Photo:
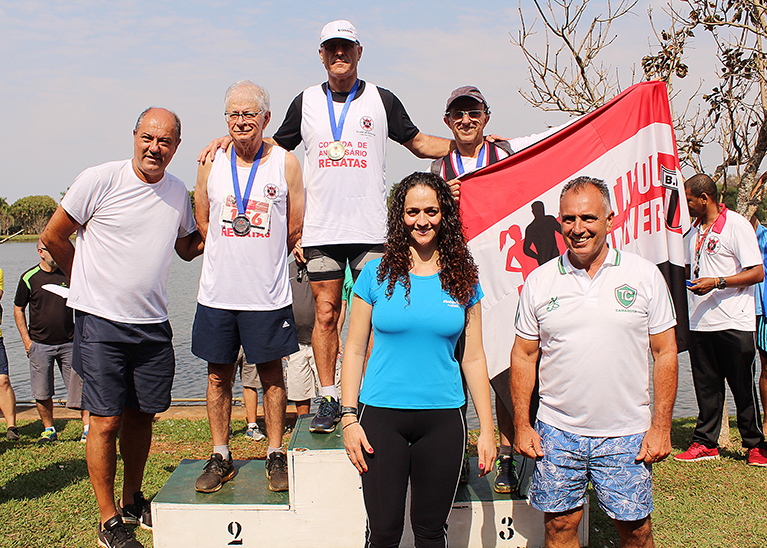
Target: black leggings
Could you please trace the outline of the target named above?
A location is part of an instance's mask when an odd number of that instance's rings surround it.
[[[365,454],[369,471],[362,474],[363,492],[367,515],[366,548],[398,547],[404,527],[404,517],[408,480],[411,487],[411,518],[416,548],[436,547],[443,548],[447,545],[447,521],[457,488],[466,441],[464,419],[460,409],[406,410],[374,407],[362,405],[359,420],[374,451],[373,455]]]

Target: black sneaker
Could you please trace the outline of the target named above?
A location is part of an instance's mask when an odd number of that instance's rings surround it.
[[[265,465],[266,469],[266,475],[269,480],[269,490],[277,492],[288,491],[288,480],[287,459],[285,453],[279,451],[273,453],[267,457]]]
[[[320,399],[318,411],[311,422],[309,430],[313,433],[332,433],[335,429],[336,425],[340,420],[340,406],[337,400],[331,396],[325,396]]]
[[[226,461],[219,453],[214,453],[210,458],[205,465],[203,474],[198,477],[195,484],[196,491],[200,492],[209,493],[217,491],[222,487],[223,483],[231,479],[235,476],[235,470],[231,456]]]
[[[138,540],[136,540],[133,536],[125,527],[120,516],[116,515],[103,524],[103,528],[99,526],[98,541],[99,545],[105,548],[145,548]]]
[[[133,495],[134,504],[126,504],[124,507],[118,502],[118,510],[122,515],[124,523],[129,524],[140,525],[142,529],[152,530],[152,520],[150,502],[145,499],[142,492],[139,491]]]
[[[16,426],[12,426],[7,428],[6,437],[7,439],[12,441],[16,441],[20,439],[20,436],[18,428]]]
[[[517,474],[516,467],[513,457],[509,455],[499,455],[496,461],[496,466],[497,472],[493,487],[495,492],[501,494],[507,494],[517,490],[519,485],[519,479]]]

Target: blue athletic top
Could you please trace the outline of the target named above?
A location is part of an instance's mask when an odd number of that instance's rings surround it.
[[[765,285],[763,281],[756,285],[755,298],[756,315],[765,315],[767,308],[767,292],[765,292]],[[757,239],[765,268],[767,271],[767,230],[760,222],[757,223],[756,232]]]
[[[367,366],[359,398],[360,402],[371,406],[404,409],[448,409],[461,407],[465,402],[459,366],[454,354],[456,343],[465,325],[465,310],[477,303],[484,296],[478,283],[475,289],[475,295],[466,306],[459,305],[441,286],[438,274],[427,276],[410,275],[410,304],[406,302],[404,285],[398,283],[390,300],[385,294],[387,281],[379,284],[376,278],[380,258],[366,263],[354,286],[354,293],[372,306],[373,348]]]

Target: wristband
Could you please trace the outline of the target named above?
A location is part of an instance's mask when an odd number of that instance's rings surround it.
[[[359,421],[354,421],[347,424],[342,427],[342,430],[344,430],[349,426],[355,424],[359,424]]]
[[[340,413],[342,417],[346,415],[354,415],[355,417],[358,415],[358,411],[356,407],[347,406],[343,406],[345,407],[342,407]]]

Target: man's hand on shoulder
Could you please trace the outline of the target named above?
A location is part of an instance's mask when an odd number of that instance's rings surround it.
[[[653,424],[644,436],[639,452],[636,457],[636,461],[642,461],[648,463],[660,462],[670,454],[672,449],[670,437],[670,428],[660,427]]]
[[[232,141],[231,135],[227,135],[213,140],[200,152],[197,159],[198,163],[205,164],[208,160],[209,157],[211,161],[214,159],[216,153],[219,148],[227,149]]]

